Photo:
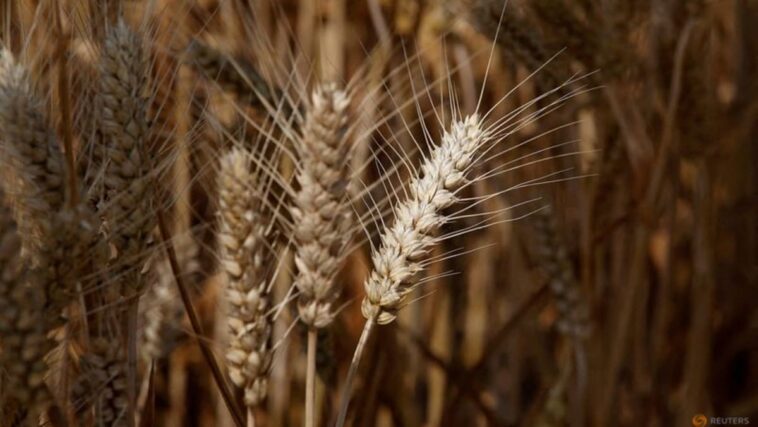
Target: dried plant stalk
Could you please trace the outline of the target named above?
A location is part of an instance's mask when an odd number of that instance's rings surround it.
[[[230,328],[229,346],[226,354],[231,380],[239,387],[243,388],[245,404],[250,407],[260,404],[267,394],[267,376],[271,361],[270,337],[271,333],[271,318],[268,314],[270,307],[266,269],[265,245],[268,228],[262,217],[260,202],[256,194],[257,177],[250,170],[250,153],[236,147],[222,158],[218,180],[219,204],[221,223],[218,237],[221,251],[222,265],[228,278],[226,293],[230,309],[227,322]]]

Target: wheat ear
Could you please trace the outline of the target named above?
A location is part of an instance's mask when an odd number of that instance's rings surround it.
[[[139,273],[146,260],[148,245],[155,222],[152,215],[153,195],[149,187],[152,163],[147,154],[148,134],[149,129],[148,122],[146,93],[147,59],[139,38],[120,20],[107,32],[101,57],[99,89],[95,102],[98,107],[98,128],[106,144],[107,163],[103,177],[107,200],[105,204],[103,215],[109,225],[111,241],[118,251],[120,259],[133,266],[125,277],[125,292],[141,292],[145,282]]]
[[[299,292],[299,302],[298,306],[300,318],[309,328],[321,328],[331,323],[334,315],[332,306],[338,292],[334,284],[352,229],[352,210],[347,199],[348,178],[345,131],[349,96],[334,85],[328,85],[314,91],[303,129],[302,141],[299,145],[300,163],[297,178],[300,188],[296,196],[296,205],[292,210],[297,247],[295,258],[298,273],[295,283]]]
[[[18,417],[34,420],[52,400],[43,379],[47,369],[43,359],[46,353],[51,347],[46,338],[46,330],[40,321],[40,308],[36,305],[42,297],[25,283],[25,269],[21,257],[21,244],[16,223],[9,208],[5,204],[0,193],[0,337],[3,347],[0,353],[0,365],[4,372],[2,403],[6,403],[12,398],[20,408],[20,412],[16,410]],[[27,300],[31,295],[35,300]]]
[[[49,213],[60,211],[64,204],[64,163],[53,131],[50,127],[46,113],[45,102],[36,95],[31,85],[27,71],[15,61],[11,53],[4,48],[0,52],[0,131],[2,131],[2,161],[4,168],[4,179],[14,183],[14,193],[9,195],[13,200],[19,227],[22,235],[30,237],[24,239],[24,247],[32,252],[40,247],[35,238],[41,234],[41,224]]]
[[[362,313],[367,320],[353,358],[346,381],[337,426],[344,426],[353,379],[369,336],[375,324],[388,324],[395,320],[396,314],[413,287],[415,277],[424,270],[423,261],[437,241],[433,233],[448,220],[442,210],[454,204],[458,198],[456,192],[469,183],[466,175],[475,158],[477,151],[488,139],[478,116],[474,115],[453,123],[450,130],[443,135],[441,143],[433,149],[409,185],[409,198],[394,207],[394,222],[382,232],[380,247],[372,253],[373,270],[364,285],[366,295],[362,302]]]
[[[257,108],[266,107],[267,102],[272,107],[283,97],[280,90],[271,87],[251,63],[243,59],[228,57],[221,52],[195,39],[191,41],[187,49],[187,62],[194,66],[200,73],[251,106]],[[286,117],[292,113],[291,109],[287,103],[283,111]]]
[[[146,297],[152,304],[146,308],[144,315],[144,325],[142,353],[148,361],[161,359],[167,356],[177,344],[181,330],[180,326],[184,315],[184,309],[178,292],[167,256],[163,255],[152,266],[153,270],[154,282]],[[189,233],[176,237],[175,242],[176,251],[178,260],[181,264],[182,275],[187,277],[189,284],[197,283],[193,280],[201,268],[197,259],[199,246]]]
[[[127,383],[123,353],[117,341],[100,337],[90,342],[89,351],[80,359],[81,372],[77,381],[73,384],[72,391],[75,403],[95,406],[95,425],[120,427],[127,426],[126,415],[128,408]]]
[[[107,199],[103,215],[110,229],[109,239],[118,252],[118,271],[121,277],[121,293],[130,298],[126,315],[128,382],[129,401],[128,424],[133,427],[136,399],[137,327],[139,297],[146,283],[142,270],[148,258],[152,230],[156,227],[153,212],[153,193],[150,186],[154,165],[147,153],[149,130],[147,90],[148,61],[139,37],[127,27],[123,20],[119,20],[106,34],[100,64],[100,80],[95,102],[99,109],[98,128],[106,144],[106,164],[104,172],[104,187]]]
[[[22,280],[15,284],[11,299],[20,311],[15,322],[7,324],[8,332],[16,337],[12,340],[23,351],[21,359],[26,366],[13,374],[21,379],[17,386],[19,400],[29,405],[31,421],[50,401],[44,378],[47,370],[44,357],[54,346],[55,342],[47,338],[48,333],[63,324],[62,311],[74,299],[76,282],[81,275],[91,245],[97,241],[96,219],[86,208],[64,209],[64,163],[53,132],[45,115],[44,101],[34,93],[24,68],[15,63],[9,52],[3,51],[0,55],[0,130],[4,137],[1,161],[6,178],[13,183],[17,193],[12,195],[15,217],[24,250],[23,264],[26,271]]]
[[[347,198],[348,174],[346,126],[348,118],[347,111],[350,101],[349,95],[332,83],[316,89],[313,93],[302,131],[302,138],[297,145],[300,163],[296,178],[300,188],[296,195],[296,204],[291,208],[295,229],[295,239],[297,246],[295,258],[298,273],[295,284],[299,292],[299,317],[308,327],[306,395],[306,426],[311,426],[315,417],[315,358],[317,343],[317,330],[330,324],[335,313],[332,306],[339,293],[334,282],[344,256],[346,247],[351,239],[352,219],[352,210]]]
[[[229,346],[226,355],[231,380],[239,387],[243,388],[245,405],[250,409],[262,402],[267,392],[267,377],[271,359],[270,339],[272,323],[268,312],[270,308],[268,289],[265,241],[268,233],[268,224],[262,219],[260,199],[256,193],[257,177],[250,171],[251,153],[236,147],[221,159],[218,181],[220,221],[219,241],[223,268],[228,278],[226,293],[230,309],[228,323],[230,330]]]
[[[557,330],[572,340],[583,340],[589,335],[589,309],[576,278],[566,245],[560,235],[551,205],[547,206],[536,213],[534,217],[535,236],[542,267],[549,279],[549,286],[555,300],[558,311]]]
[[[586,341],[590,333],[590,315],[589,304],[576,277],[575,271],[570,259],[568,249],[564,241],[561,237],[552,207],[548,205],[536,213],[534,220],[535,235],[538,252],[541,259],[541,265],[548,277],[550,290],[556,303],[558,313],[557,328],[559,332],[570,340],[573,352],[573,359],[576,381],[576,389],[573,397],[581,402],[585,399],[587,374],[587,364]],[[578,406],[578,416],[583,417],[583,410]]]

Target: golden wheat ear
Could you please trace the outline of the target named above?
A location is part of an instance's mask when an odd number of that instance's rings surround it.
[[[466,175],[477,158],[477,154],[488,138],[481,121],[477,114],[453,123],[449,131],[445,132],[439,145],[433,149],[409,184],[408,199],[394,206],[394,222],[383,230],[379,247],[372,252],[373,269],[364,286],[366,293],[361,306],[363,315],[367,320],[355,351],[345,384],[337,426],[341,427],[345,422],[353,378],[369,336],[375,324],[388,324],[395,320],[399,309],[414,286],[414,281],[424,269],[423,261],[428,257],[431,248],[439,242],[434,234],[440,226],[448,222],[448,217],[441,211],[458,201],[457,191],[471,182]]]
[[[218,179],[220,226],[218,237],[221,254],[221,265],[227,276],[226,298],[229,305],[228,322],[230,334],[226,358],[229,364],[229,374],[233,383],[244,390],[244,400],[247,407],[251,408],[261,404],[267,393],[268,373],[271,361],[270,339],[272,324],[270,312],[271,304],[268,289],[268,260],[266,244],[270,228],[261,211],[260,195],[256,194],[259,187],[258,178],[251,170],[251,154],[244,149],[234,148],[221,159]]]
[[[295,253],[294,261],[298,271],[294,284],[299,292],[298,307],[300,319],[308,328],[306,395],[306,426],[311,426],[315,417],[315,373],[316,367],[317,329],[329,326],[336,314],[333,305],[339,295],[335,280],[352,241],[353,227],[352,208],[348,191],[351,175],[348,169],[348,137],[346,132],[350,102],[350,95],[332,83],[317,88],[313,93],[307,109],[301,138],[297,139],[295,147],[299,155],[296,179],[299,186],[291,211],[294,229]]]
[[[485,134],[478,116],[471,116],[453,124],[451,128],[442,138],[441,144],[435,148],[420,168],[420,174],[413,179],[409,186],[410,198],[394,207],[395,220],[382,234],[380,247],[372,254],[374,269],[365,284],[366,295],[362,304],[362,311],[365,319],[381,324],[391,323],[396,317],[396,312],[400,307],[413,286],[412,279],[423,270],[422,262],[437,241],[433,233],[448,219],[440,212],[457,201],[456,191],[467,183],[466,174],[485,138]]]
[[[349,175],[346,152],[349,146],[346,142],[345,133],[348,118],[347,111],[350,99],[347,93],[338,89],[335,85],[326,85],[314,91],[304,124],[302,138],[298,143],[299,161],[297,179],[300,188],[295,197],[295,205],[292,210],[296,248],[295,263],[299,271],[295,283],[299,293],[298,307],[300,318],[308,327],[320,328],[330,324],[335,313],[332,305],[338,293],[333,281],[337,274],[351,238],[352,222],[352,210],[348,198]]]

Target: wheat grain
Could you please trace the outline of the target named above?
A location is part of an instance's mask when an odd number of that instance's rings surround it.
[[[260,201],[255,193],[257,177],[250,171],[250,153],[236,147],[221,159],[220,172],[218,179],[219,207],[221,222],[218,236],[222,254],[222,266],[228,277],[226,295],[230,308],[228,323],[230,329],[229,346],[226,356],[232,381],[244,390],[245,404],[249,407],[257,405],[266,397],[267,375],[271,360],[269,342],[271,331],[271,319],[267,314],[270,305],[266,277],[265,240],[267,236],[267,225],[262,218],[260,210]]]

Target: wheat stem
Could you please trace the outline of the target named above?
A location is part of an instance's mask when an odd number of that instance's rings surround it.
[[[434,148],[409,185],[409,198],[394,208],[395,218],[393,224],[385,229],[381,238],[381,245],[372,255],[374,268],[365,284],[366,295],[362,303],[362,313],[367,320],[354,354],[345,385],[337,427],[343,427],[346,415],[354,376],[365,346],[374,324],[389,324],[396,318],[396,313],[413,287],[412,281],[424,268],[422,261],[437,241],[431,234],[448,219],[440,212],[459,200],[455,192],[470,183],[465,176],[474,160],[477,151],[487,139],[478,116],[474,115],[453,123],[450,130],[443,135],[440,145]]]
[[[331,323],[334,315],[332,305],[338,296],[339,290],[335,286],[335,277],[338,272],[348,244],[351,239],[352,210],[346,199],[349,184],[346,152],[347,148],[345,130],[350,99],[346,92],[339,90],[336,85],[331,84],[320,87],[313,92],[303,129],[303,133],[298,149],[301,157],[297,180],[301,187],[296,196],[296,205],[291,208],[295,226],[295,239],[297,243],[295,258],[298,274],[295,284],[300,292],[298,307],[301,321],[308,327],[307,359],[305,401],[306,415],[304,420],[306,427],[313,427],[315,423],[315,385],[317,330]]]
[[[315,328],[308,328],[307,353],[306,393],[305,402],[305,419],[304,421],[305,427],[314,427],[315,423],[315,408],[316,356],[317,340],[318,334]]]
[[[372,317],[366,321],[355,350],[343,389],[340,406],[340,409],[337,421],[335,425],[337,427],[343,427],[345,422],[350,399],[352,392],[352,384],[353,384],[356,372],[366,345],[376,323],[376,319]]]
[[[71,111],[70,90],[68,69],[67,56],[70,41],[69,34],[64,33],[61,21],[61,11],[57,4],[54,11],[56,30],[59,40],[59,44],[57,52],[58,70],[58,85],[62,132],[66,159],[67,171],[68,197],[69,207],[74,208],[79,203],[79,191],[74,154],[73,139],[73,133],[71,123]]]

